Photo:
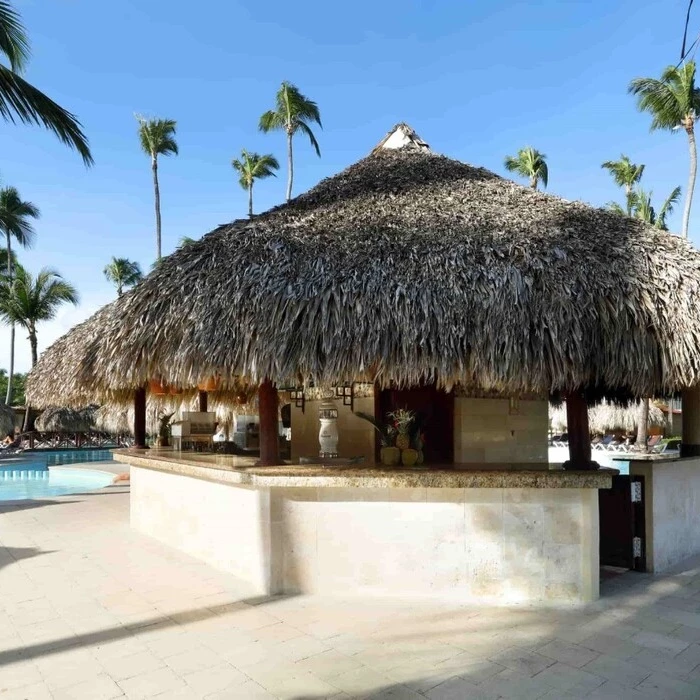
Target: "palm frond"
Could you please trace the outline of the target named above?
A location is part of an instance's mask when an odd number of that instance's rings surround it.
[[[309,126],[303,121],[299,121],[297,126],[298,130],[300,130],[305,133],[308,137],[312,146],[319,158],[321,156],[320,149],[319,145],[314,134]]]
[[[0,188],[0,231],[15,240],[21,247],[28,248],[34,244],[35,230],[29,219],[36,219],[40,217],[40,212],[37,206],[31,202],[22,200],[18,190],[14,187]]]
[[[41,125],[51,131],[64,143],[78,152],[86,165],[92,165],[94,161],[90,152],[88,141],[77,118],[7,67],[0,65],[0,116],[14,124],[18,119],[21,123]]]
[[[285,123],[280,113],[273,110],[269,110],[261,115],[259,123],[259,130],[265,133],[275,130],[280,130],[285,128]]]
[[[21,72],[30,58],[30,47],[29,40],[19,14],[6,0],[0,0],[0,52],[6,56],[13,71]]]
[[[659,210],[655,224],[657,227],[663,230],[668,230],[666,218],[671,215],[675,206],[679,202],[681,195],[681,187],[677,185],[664,202]]]
[[[148,119],[140,116],[136,116],[139,126],[138,132],[141,146],[143,151],[149,156],[154,157],[161,155],[178,155],[179,151],[175,138],[177,121],[170,119],[162,119],[158,118]]]

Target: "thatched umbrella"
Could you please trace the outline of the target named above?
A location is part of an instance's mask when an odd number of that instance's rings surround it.
[[[68,407],[47,407],[36,420],[35,426],[38,431],[45,432],[87,432],[92,426],[92,417],[89,412]]]
[[[605,432],[618,430],[627,433],[636,432],[639,419],[639,403],[634,403],[624,407],[607,401],[603,401],[590,407],[588,412],[590,432],[604,434]],[[566,409],[564,405],[555,406],[550,405],[549,414],[550,424],[554,430],[566,431],[567,423]],[[665,422],[664,412],[657,406],[650,402],[648,420],[648,427],[657,426],[663,426]]]
[[[407,386],[433,380],[442,386],[463,385],[512,395],[565,393],[620,397],[662,395],[700,382],[700,254],[686,241],[633,219],[522,187],[491,172],[432,153],[407,125],[399,125],[369,156],[287,204],[252,219],[224,225],[166,258],[134,289],[62,338],[45,352],[27,382],[27,395],[34,404],[51,401],[107,400],[120,392],[132,392],[154,377],[187,388],[217,373],[226,387],[237,381],[259,382],[268,377],[279,385],[338,384],[353,378]]]
[[[7,406],[6,404],[0,404],[0,437],[3,438],[9,434],[14,434],[15,422],[15,416],[14,411],[11,406]]]

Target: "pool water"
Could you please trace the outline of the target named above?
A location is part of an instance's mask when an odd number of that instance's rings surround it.
[[[113,482],[114,474],[93,470],[57,467],[49,469],[44,465],[31,460],[17,459],[0,462],[0,501],[33,499],[51,497],[85,492],[104,488]]]
[[[22,456],[33,459],[45,459],[47,466],[55,466],[80,463],[112,461],[113,459],[112,451],[107,449],[96,449],[92,450],[80,449],[74,449],[72,450],[51,450],[31,452],[25,452]],[[0,462],[0,467],[2,466],[2,462]]]

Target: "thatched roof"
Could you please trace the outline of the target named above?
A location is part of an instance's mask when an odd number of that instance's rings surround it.
[[[54,431],[59,432],[85,432],[89,430],[93,427],[94,419],[93,411],[89,408],[78,410],[68,407],[48,407],[36,418],[35,425],[36,430],[44,432]]]
[[[447,386],[456,383],[508,393],[555,393],[585,386],[605,395],[655,395],[700,382],[700,255],[687,241],[626,217],[523,187],[491,172],[435,154],[403,124],[397,138],[405,147],[375,149],[370,155],[287,204],[252,219],[226,224],[166,258],[134,289],[69,333],[43,354],[26,388],[31,402],[97,400],[157,378],[188,388],[217,372],[228,383],[273,378],[280,386],[312,381],[317,385],[332,385],[356,378],[411,385],[428,378]]]
[[[15,422],[15,413],[11,406],[7,406],[6,404],[0,404],[0,438],[3,439],[10,433],[14,434]]]
[[[590,432],[603,434],[610,431],[618,430],[626,432],[636,432],[639,420],[639,403],[633,403],[627,406],[623,406],[604,401],[590,407],[588,412]],[[549,414],[549,419],[553,430],[566,430],[567,424],[566,407],[564,403],[558,406],[550,405]],[[648,419],[648,426],[664,426],[665,418],[663,411],[650,401]]]

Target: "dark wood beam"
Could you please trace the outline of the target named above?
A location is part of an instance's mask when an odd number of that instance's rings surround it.
[[[279,454],[278,395],[276,387],[270,380],[267,379],[260,384],[258,392],[259,416],[260,466],[270,466],[280,464]]]
[[[580,392],[572,392],[566,395],[567,428],[569,451],[569,460],[563,464],[565,469],[578,470],[596,469],[600,466],[591,460],[591,446],[588,415],[588,407],[584,394]]]
[[[199,412],[208,412],[208,392],[206,391],[199,390],[198,394],[199,404]]]
[[[146,442],[146,391],[145,387],[140,387],[135,390],[134,397],[134,447],[144,449],[147,447]]]

